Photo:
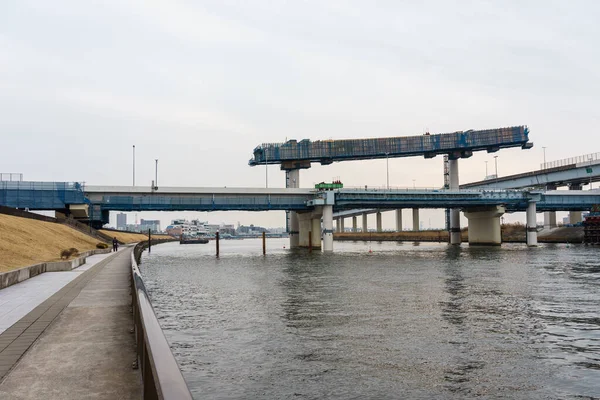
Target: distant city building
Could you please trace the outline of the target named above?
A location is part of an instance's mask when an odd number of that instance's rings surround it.
[[[127,214],[123,213],[119,213],[118,215],[117,213],[117,229],[120,230],[125,230],[127,225]]]
[[[140,229],[142,232],[146,232],[149,230],[153,233],[157,233],[161,231],[160,226],[160,220],[149,220],[141,219],[140,225]]]

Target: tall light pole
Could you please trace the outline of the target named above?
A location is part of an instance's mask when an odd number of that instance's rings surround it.
[[[388,158],[389,153],[385,153],[386,157],[386,176],[387,186],[387,190],[389,190],[389,156]]]
[[[415,182],[417,180],[413,179],[412,182],[413,180],[413,189],[416,189]]]
[[[485,161],[485,177],[487,180],[488,172],[488,161]]]
[[[135,145],[133,145],[133,166],[132,170],[133,174],[133,186],[135,186]]]
[[[155,187],[158,187],[157,178],[158,161],[158,159],[155,159]]]
[[[498,179],[498,173],[497,160],[498,156],[494,156],[495,162],[495,169],[496,179]]]
[[[546,146],[542,147],[543,151],[543,169],[546,169],[546,147],[544,147]]]

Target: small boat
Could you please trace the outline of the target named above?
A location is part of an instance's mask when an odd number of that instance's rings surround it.
[[[209,239],[208,238],[204,236],[188,237],[183,237],[183,234],[180,239],[180,244],[205,244],[209,243]]]

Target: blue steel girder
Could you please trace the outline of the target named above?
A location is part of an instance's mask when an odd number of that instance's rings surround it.
[[[311,162],[318,162],[324,165],[339,161],[389,158],[399,157],[420,156],[431,158],[439,154],[447,154],[453,159],[470,157],[474,151],[482,151],[495,152],[502,148],[516,147],[529,148],[533,146],[528,140],[529,131],[526,126],[511,127],[476,131],[472,130],[441,134],[380,138],[313,141],[306,139],[300,141],[290,140],[284,143],[266,143],[258,146],[254,149],[253,158],[249,160],[249,165],[254,166],[268,164],[281,164],[283,169],[309,168]]]
[[[109,196],[102,196],[101,200],[94,200],[94,204],[99,204],[102,210],[119,211],[232,211],[236,210],[253,211],[285,210],[300,211],[309,209],[306,204],[307,198],[303,196],[292,197],[288,196],[282,197],[271,195],[239,195],[235,196],[211,195],[182,196],[172,195],[148,195],[120,196],[113,195]]]
[[[380,191],[360,190],[354,191],[344,190],[336,193],[335,206],[335,211],[373,208],[382,209],[405,208],[462,208],[503,205],[510,209],[527,208],[528,193],[517,191],[447,191],[443,190],[423,191]]]

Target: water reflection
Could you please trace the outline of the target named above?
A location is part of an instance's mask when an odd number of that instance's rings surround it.
[[[596,253],[584,248],[556,246],[531,250],[523,246],[506,246],[501,249],[422,243],[418,246],[393,243],[337,243],[336,254],[283,250],[287,242],[271,242],[266,258],[260,254],[260,242],[222,243],[222,258],[215,260],[212,248],[161,245],[154,247],[151,257],[145,253],[142,268],[157,313],[186,378],[198,398],[377,398],[563,398],[596,395],[600,390],[600,317],[599,264]]]

